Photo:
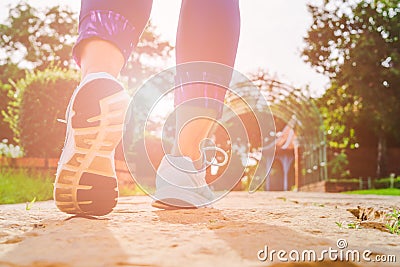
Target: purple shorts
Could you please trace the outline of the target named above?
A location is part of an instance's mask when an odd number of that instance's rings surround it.
[[[74,59],[80,67],[80,59],[79,46],[83,40],[91,38],[99,38],[110,42],[119,48],[123,55],[126,62],[132,52],[135,45],[135,40],[131,37],[135,36],[135,29],[133,25],[131,25],[127,19],[121,15],[112,11],[97,10],[99,11],[91,11],[80,20],[79,25],[79,36],[73,50]]]

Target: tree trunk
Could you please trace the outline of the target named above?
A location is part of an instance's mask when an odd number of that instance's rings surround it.
[[[384,133],[380,133],[378,138],[377,157],[377,170],[376,172],[377,178],[385,177],[387,174],[387,143],[386,136]]]

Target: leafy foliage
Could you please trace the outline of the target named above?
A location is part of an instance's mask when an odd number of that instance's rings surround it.
[[[62,66],[66,67],[72,63],[71,56],[71,51],[75,38],[77,30],[76,15],[70,10],[57,6],[44,10],[38,10],[26,2],[22,1],[10,8],[8,17],[3,24],[0,24],[0,45],[3,55],[0,59],[0,111],[5,110],[10,100],[8,92],[11,87],[8,81],[16,81],[22,79],[25,75],[26,70],[35,68],[41,70],[54,65]],[[0,138],[13,139],[11,130],[0,114]]]
[[[400,235],[400,210],[396,210],[396,208],[393,208],[393,211],[389,213],[386,215],[388,222],[385,226],[388,229],[390,233]]]
[[[32,73],[27,73],[26,77],[14,84],[14,90],[9,91],[9,95],[12,100],[9,104],[6,112],[2,112],[13,131],[15,136],[23,148],[26,156],[33,157],[58,157],[61,151],[65,134],[65,128],[62,123],[57,122],[57,118],[64,118],[67,105],[73,90],[78,85],[79,76],[76,71],[62,69],[58,67],[50,67],[42,71],[39,70]]]
[[[6,109],[7,105],[10,100],[8,97],[8,93],[11,89],[13,87],[9,84],[5,84],[0,81],[0,139],[4,139],[11,140],[13,139],[13,133],[9,126],[10,125],[6,122],[5,122],[1,111],[5,109]]]
[[[56,6],[41,12],[26,2],[20,2],[9,10],[9,15],[5,23],[0,25],[0,45],[3,49],[6,55],[2,65],[10,63],[18,64],[18,68],[33,67],[43,69],[47,67],[53,61],[62,66],[67,67],[71,62],[71,49],[74,43],[77,30],[77,25],[74,13],[67,9]]]
[[[385,175],[384,165],[386,149],[386,138],[391,137],[400,140],[400,122],[398,118],[400,111],[400,25],[398,18],[400,11],[400,2],[396,0],[362,0],[354,1],[332,0],[325,0],[322,6],[308,5],[314,21],[305,40],[307,44],[303,51],[304,59],[320,72],[330,76],[333,85],[320,100],[320,106],[327,125],[329,145],[334,148],[354,148],[357,133],[355,129],[357,124],[362,124],[364,128],[371,129],[379,140],[378,153],[378,165],[377,176]]]
[[[340,150],[340,152],[332,151],[330,151],[332,155],[327,155],[330,159],[328,165],[328,169],[329,177],[342,178],[347,178],[350,176],[350,172],[347,168],[349,162],[347,158],[347,155],[344,150]]]
[[[362,106],[359,98],[348,93],[349,90],[347,86],[338,86],[334,81],[331,86],[317,102],[324,124],[324,128],[328,137],[328,144],[330,148],[338,149],[355,148],[357,139],[354,127],[357,123]],[[342,124],[346,121],[346,125]]]

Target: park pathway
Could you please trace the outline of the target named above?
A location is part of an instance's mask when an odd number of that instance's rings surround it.
[[[332,248],[340,251],[357,250],[361,252],[368,250],[372,251],[370,258],[375,259],[377,255],[395,255],[398,263],[351,263],[329,262],[315,263],[299,265],[291,263],[286,266],[400,266],[400,235],[392,235],[382,226],[383,222],[379,216],[394,206],[400,207],[400,197],[366,196],[341,194],[280,192],[259,192],[252,194],[241,192],[233,192],[210,208],[191,210],[163,211],[150,207],[151,199],[145,196],[126,197],[121,199],[115,211],[107,216],[97,219],[72,217],[58,211],[52,201],[35,203],[30,210],[26,210],[26,204],[4,205],[0,206],[0,266],[18,267],[117,266],[265,266],[276,265],[281,266],[275,253],[273,263],[269,258],[264,261],[259,260],[257,254],[261,257],[265,257],[265,253],[258,253],[268,245],[268,253],[272,250],[298,251],[315,250],[318,256],[322,250]],[[355,216],[349,210],[359,217],[369,217],[358,226]],[[362,208],[374,208],[374,212],[367,214]],[[338,239],[344,245],[343,249],[338,249]],[[349,229],[356,225],[359,229]]]

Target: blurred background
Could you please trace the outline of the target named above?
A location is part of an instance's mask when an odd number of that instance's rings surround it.
[[[241,35],[235,69],[246,74],[267,99],[275,119],[276,131],[269,133],[276,142],[276,156],[269,177],[259,190],[303,190],[335,192],[362,190],[356,192],[398,195],[400,186],[400,42],[400,0],[355,0],[351,1],[331,0],[316,1],[306,0],[259,0],[255,1],[241,1]],[[9,203],[51,199],[55,168],[64,142],[65,126],[56,119],[63,119],[70,95],[79,82],[79,71],[71,56],[72,47],[77,37],[77,23],[80,1],[18,1],[4,0],[0,6],[0,203]],[[138,46],[121,74],[121,80],[131,94],[151,75],[174,65],[175,32],[178,20],[180,0],[155,0],[150,21]],[[244,191],[259,164],[259,153],[264,147],[255,135],[248,145],[250,153],[239,147],[225,147],[232,153],[251,160],[238,161],[246,171],[235,189]],[[117,163],[122,195],[140,194],[124,164],[120,150]],[[156,167],[162,156],[161,140],[149,131],[147,145],[152,163]],[[259,133],[258,125],[244,108],[241,117],[250,133]],[[222,130],[216,129],[214,136],[221,147],[227,144]],[[221,169],[208,172],[208,180],[214,180],[225,170]],[[226,98],[230,105],[241,105],[234,98]],[[152,126],[155,133],[162,124],[155,122]]]

